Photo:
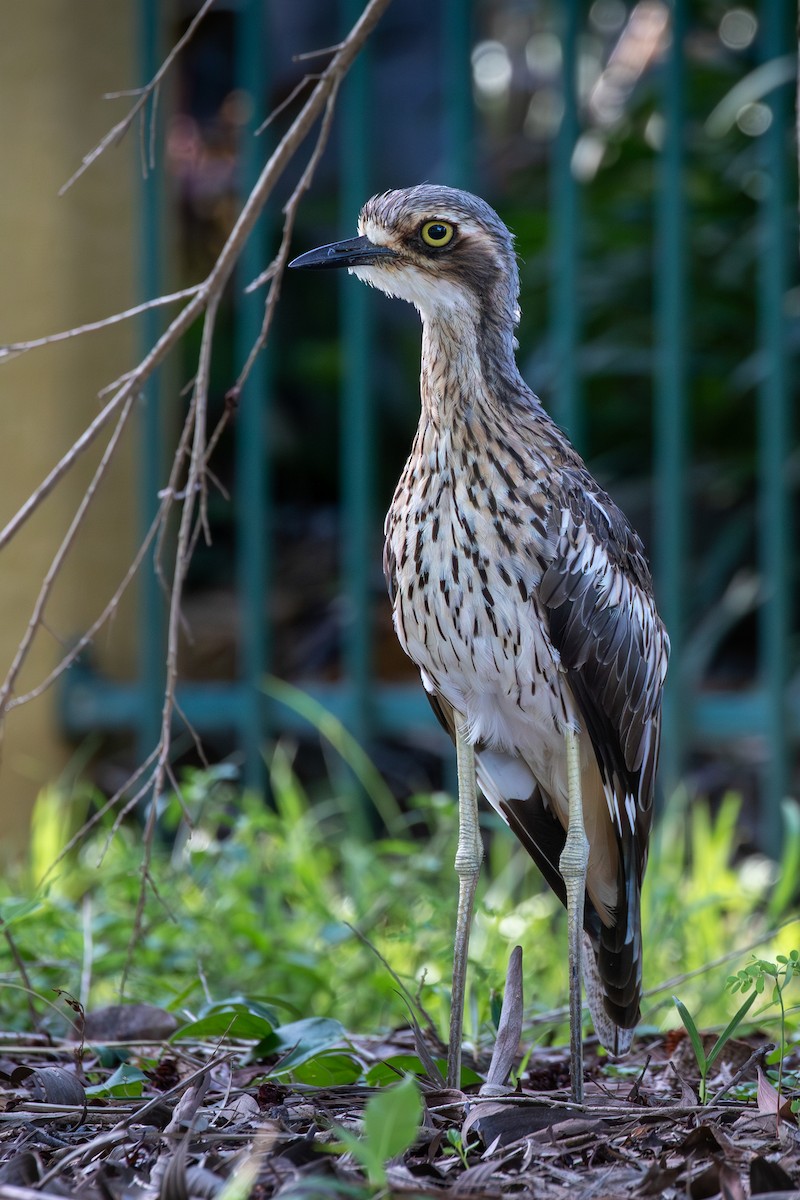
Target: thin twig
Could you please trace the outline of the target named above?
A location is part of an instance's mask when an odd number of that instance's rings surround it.
[[[23,342],[12,343],[0,347],[0,363],[8,361],[32,350],[104,329],[158,307],[162,307],[193,296],[201,285],[196,285],[168,295],[163,295],[141,303],[119,313],[113,314],[100,320],[57,333]],[[123,377],[117,383],[125,382]]]
[[[76,537],[86,513],[109,466],[124,429],[133,404],[133,395],[129,395],[101,459],[45,576],[26,630],[18,646],[13,660],[0,690],[0,716],[4,712],[18,675],[26,659],[32,643],[41,622],[43,613],[56,579]]]
[[[220,296],[218,292],[209,302],[204,323],[193,400],[195,411],[192,453],[190,457],[185,497],[178,532],[167,633],[166,674],[158,757],[155,765],[151,800],[142,839],[141,881],[128,949],[120,983],[120,994],[124,992],[134,950],[140,937],[158,810],[158,802],[163,790],[171,742],[171,733],[178,673],[178,657],[183,586],[189,563],[188,549],[197,502],[196,495],[202,472],[205,450],[206,417],[211,363],[211,349]]]
[[[6,707],[9,711],[41,696],[78,658],[117,609],[124,594],[136,575],[155,537],[165,520],[169,507],[165,497],[136,554],[118,587],[100,614],[85,632],[41,682],[26,693],[9,699]]]
[[[28,973],[24,958],[21,954],[6,922],[0,914],[0,930],[6,941],[15,965],[23,982],[31,1028],[34,1032],[38,1029],[39,1021],[33,1001],[34,990]]]
[[[340,51],[344,43],[337,43],[332,46],[310,51],[303,52],[293,56],[292,61],[299,62],[336,53]]]
[[[61,197],[109,147],[121,140],[131,126],[137,115],[143,108],[151,94],[155,95],[161,81],[168,71],[177,57],[192,37],[208,11],[216,0],[206,0],[201,8],[192,20],[185,32],[172,49],[150,82],[138,91],[138,97],[125,117],[117,123],[83,159],[79,167],[61,188],[58,193]]]
[[[765,1045],[755,1050],[740,1069],[736,1072],[732,1079],[709,1100],[709,1105],[715,1104],[741,1081],[751,1068],[762,1063],[765,1058],[776,1049],[776,1044],[767,1042]]]
[[[94,813],[88,818],[63,847],[53,861],[48,866],[44,874],[37,884],[37,889],[42,890],[58,866],[87,835],[104,819],[106,815],[116,807],[127,790],[140,778],[147,773],[157,758],[157,749],[154,749],[118,790]],[[98,869],[102,862],[102,854],[97,864]]]
[[[294,100],[299,95],[303,92],[310,83],[319,78],[319,74],[306,74],[295,86],[287,97],[276,106],[254,132],[256,136],[261,135]]]
[[[260,331],[250,351],[234,387],[237,392],[242,388],[251,371],[256,359],[266,343],[279,297],[285,267],[288,260],[297,212],[301,199],[311,184],[315,170],[329,138],[338,90],[338,80],[330,91],[314,149],[300,179],[284,209],[285,216],[280,247],[269,269],[271,273],[271,282],[265,305],[265,311]]]
[[[189,454],[194,428],[196,405],[194,392],[187,413],[179,442],[175,452],[169,478],[166,487],[159,493],[163,500],[169,497],[171,502],[185,499],[185,490],[178,488],[185,459]],[[167,528],[166,523],[161,526],[156,541],[153,558],[153,567],[156,577],[165,597],[169,598],[170,590],[163,565]]]

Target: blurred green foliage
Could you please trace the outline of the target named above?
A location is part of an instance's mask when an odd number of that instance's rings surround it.
[[[280,742],[270,756],[275,809],[253,796],[240,796],[226,770],[187,773],[181,795],[163,803],[141,932],[133,951],[126,998],[163,1004],[187,1016],[230,1021],[231,996],[258,998],[258,1013],[278,1011],[282,1022],[330,1017],[355,1032],[371,1032],[407,1022],[407,1004],[378,953],[444,1032],[447,1022],[451,944],[456,886],[452,865],[456,830],[455,803],[442,793],[415,797],[392,834],[370,843],[354,833],[341,798],[321,792],[312,803],[292,772],[290,747]],[[678,796],[657,828],[644,893],[645,985],[660,990],[643,1004],[644,1028],[675,1022],[669,997],[679,974],[681,996],[699,1024],[727,1021],[729,1004],[724,979],[791,909],[786,891],[780,912],[770,906],[782,868],[761,857],[737,856],[737,799],[729,797],[714,817],[703,802],[689,806]],[[29,998],[44,1027],[60,1031],[58,987],[94,1006],[115,1000],[126,958],[141,877],[140,829],[127,822],[112,836],[107,818],[53,865],[33,860],[0,883],[0,914],[18,957],[17,965],[6,956],[1,978],[5,1027],[30,1027]],[[491,1045],[508,956],[516,943],[523,945],[528,1040],[563,1039],[566,1033],[565,916],[515,840],[486,813],[488,858],[474,924],[466,1037],[479,1046]],[[70,798],[51,789],[41,795],[34,826],[58,830],[64,843]],[[798,919],[764,942],[765,954],[788,954],[799,939]],[[72,813],[82,820],[90,796],[74,796]],[[36,853],[56,851],[52,839],[35,839]],[[18,961],[22,962],[35,995],[27,997]],[[796,849],[797,829],[786,843],[787,863]],[[728,968],[706,969],[729,950]],[[788,1029],[797,1030],[797,1013],[786,1012]]]

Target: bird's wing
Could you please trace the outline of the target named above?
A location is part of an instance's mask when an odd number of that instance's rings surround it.
[[[565,471],[561,504],[554,509],[551,548],[538,594],[547,615],[551,641],[558,653],[596,757],[619,849],[620,864],[614,927],[603,927],[595,946],[610,1005],[621,1019],[638,1009],[638,975],[640,971],[639,894],[647,856],[660,737],[662,689],[667,667],[669,640],[655,608],[650,575],[641,542],[620,511],[584,470]]]
[[[658,749],[662,689],[667,667],[669,641],[655,607],[650,575],[641,542],[611,498],[601,492],[586,473],[580,471],[564,491],[561,510],[554,512],[553,549],[542,576],[538,595],[547,613],[551,642],[558,651],[597,757],[604,785],[620,807],[614,821],[622,831],[626,825],[643,833],[642,866],[651,814]]]

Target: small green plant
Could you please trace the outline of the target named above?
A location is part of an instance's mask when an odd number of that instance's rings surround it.
[[[459,1129],[451,1128],[447,1130],[446,1139],[448,1149],[457,1155],[465,1169],[469,1167],[468,1156],[469,1150],[475,1147],[471,1147],[465,1143]]]
[[[708,1098],[707,1091],[707,1080],[710,1069],[738,1028],[755,1000],[757,993],[753,992],[744,1002],[720,1034],[710,1051],[707,1055],[695,1021],[686,1006],[677,996],[673,996],[673,1001],[685,1027],[694,1051],[700,1074],[700,1103],[705,1104]]]
[[[359,1137],[349,1130],[337,1126],[340,1142],[330,1148],[339,1152],[349,1152],[364,1169],[370,1185],[378,1189],[387,1185],[386,1163],[409,1148],[415,1141],[420,1125],[422,1113],[422,1100],[418,1083],[408,1074],[401,1082],[373,1096],[366,1104],[363,1117],[363,1135]]]
[[[780,1010],[780,1037],[777,1088],[780,1097],[783,1074],[783,1065],[786,1049],[786,1011],[784,994],[793,977],[800,974],[800,951],[793,949],[786,955],[777,955],[775,961],[755,958],[744,968],[735,974],[728,977],[727,986],[732,993],[740,992],[745,993],[753,989],[750,995],[751,1002],[758,995],[764,994],[768,981],[772,982],[771,1002],[778,1005]]]

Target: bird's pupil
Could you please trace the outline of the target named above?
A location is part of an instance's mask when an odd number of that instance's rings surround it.
[[[445,226],[441,224],[432,224],[428,230],[428,235],[431,240],[438,241],[446,237],[447,233],[447,230]]]

